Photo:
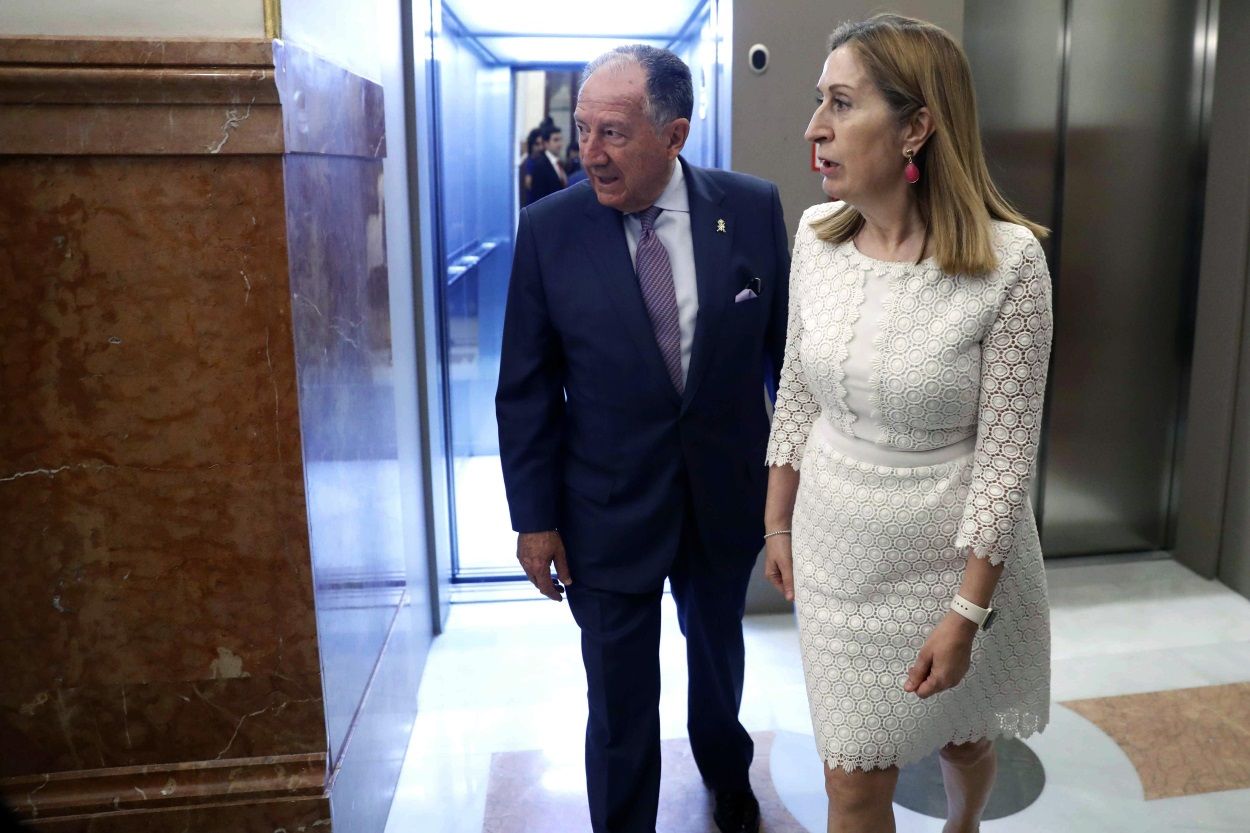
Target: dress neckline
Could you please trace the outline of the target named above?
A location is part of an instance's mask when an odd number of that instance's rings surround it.
[[[862,264],[898,271],[914,268],[928,269],[935,268],[937,264],[935,256],[931,256],[923,259],[918,262],[909,260],[903,261],[896,261],[884,260],[867,255],[860,250],[853,238],[844,242],[852,259],[858,261]]]

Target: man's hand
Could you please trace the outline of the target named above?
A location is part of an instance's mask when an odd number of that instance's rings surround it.
[[[941,691],[955,687],[962,681],[970,666],[972,647],[977,631],[977,625],[957,613],[951,612],[946,615],[931,633],[923,646],[915,663],[909,671],[903,689],[924,699]]]
[[[765,576],[783,595],[787,601],[794,601],[794,592],[791,536],[787,534],[773,535],[765,541],[765,563],[764,570]]]
[[[517,557],[528,578],[544,596],[555,601],[563,601],[564,585],[572,584],[572,578],[568,568],[565,550],[559,532],[553,531],[518,534]],[[551,569],[554,562],[556,575],[552,574]]]

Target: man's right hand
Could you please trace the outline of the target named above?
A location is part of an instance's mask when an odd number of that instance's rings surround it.
[[[555,530],[544,532],[518,534],[517,557],[527,576],[543,595],[555,601],[563,601],[564,586],[572,584],[572,578],[568,568],[565,550],[559,533]],[[553,563],[555,567],[555,576],[551,572]]]

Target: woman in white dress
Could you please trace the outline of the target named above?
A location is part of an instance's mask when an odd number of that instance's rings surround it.
[[[796,606],[814,732],[825,767],[830,831],[876,833],[895,830],[891,803],[899,767],[939,749],[949,806],[946,833],[976,832],[995,774],[994,737],[1025,737],[1045,727],[1049,714],[1049,618],[1042,558],[1028,494],[1039,435],[1052,328],[1049,271],[1037,239],[1047,231],[1017,214],[994,189],[983,160],[969,68],[962,50],[942,29],[922,21],[883,15],[835,30],[818,84],[819,102],[805,136],[815,143],[828,202],[808,209],[801,220],[793,254],[788,341],[768,453],[770,476],[766,520],[766,573]]]

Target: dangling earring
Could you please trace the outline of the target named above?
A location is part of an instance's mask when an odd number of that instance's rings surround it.
[[[907,160],[907,164],[904,171],[905,178],[908,183],[913,185],[919,182],[920,178],[920,171],[913,160],[915,154],[914,150],[907,148],[903,152]]]

